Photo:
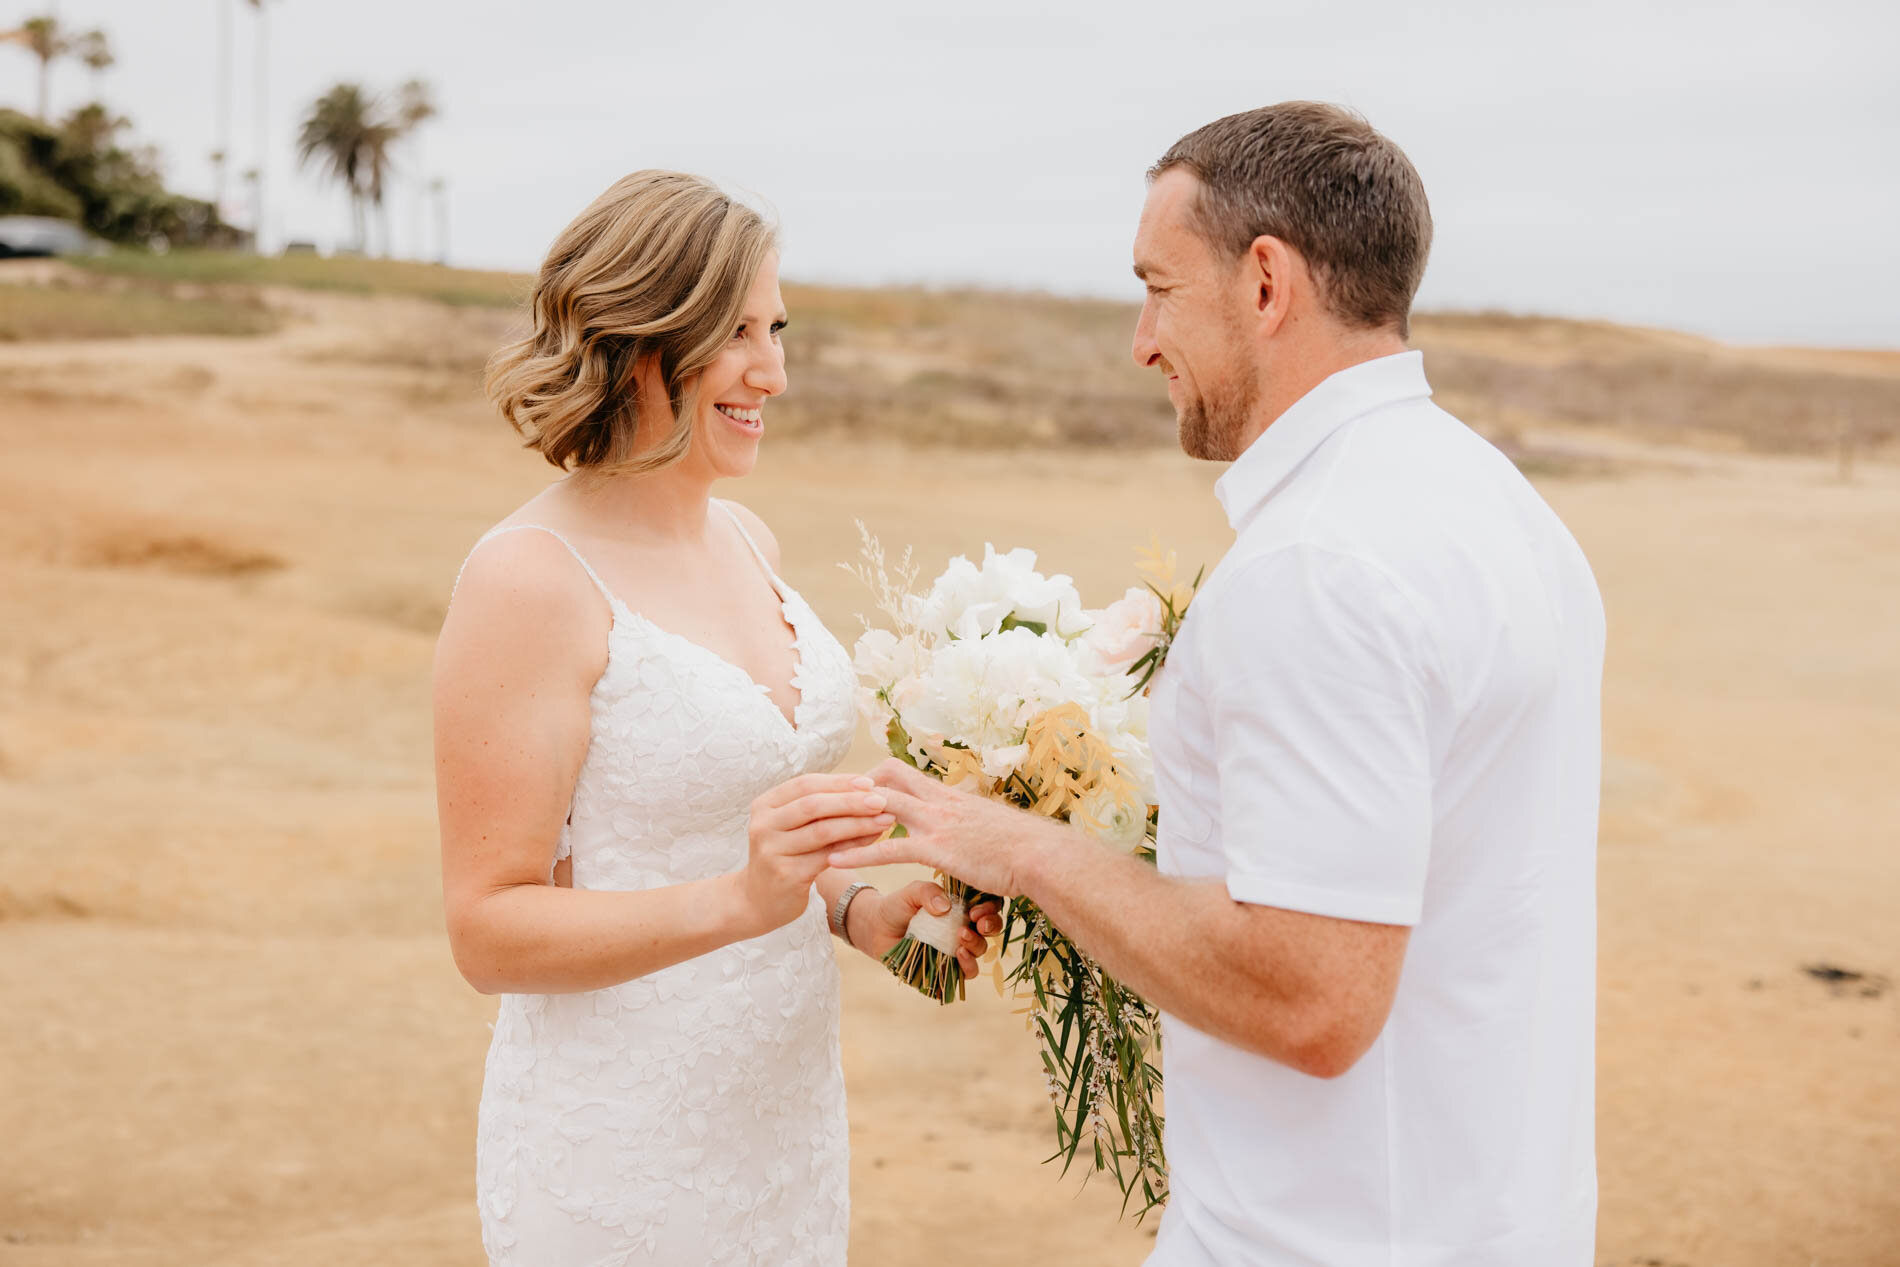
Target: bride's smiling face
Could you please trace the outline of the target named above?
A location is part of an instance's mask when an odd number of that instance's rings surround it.
[[[713,478],[736,478],[747,474],[754,466],[766,424],[767,400],[782,393],[788,385],[780,334],[787,321],[779,286],[777,253],[767,254],[746,296],[739,323],[715,361],[701,372],[692,444],[693,459],[708,467]]]

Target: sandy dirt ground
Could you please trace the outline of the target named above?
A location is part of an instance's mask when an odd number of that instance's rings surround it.
[[[0,1267],[315,1267],[339,1264],[469,1267],[482,1261],[472,1201],[473,1117],[492,1006],[456,976],[441,933],[427,700],[431,645],[457,564],[478,533],[550,478],[473,399],[467,368],[404,351],[416,325],[489,319],[415,304],[295,295],[285,332],[259,338],[0,347],[0,1065]],[[1619,446],[1578,475],[1539,478],[1596,566],[1611,618],[1601,899],[1599,1263],[1679,1267],[1871,1267],[1900,1263],[1900,995],[1875,976],[1828,984],[1807,965],[1900,977],[1900,470],[1868,462],[1844,485],[1830,463]],[[1032,1046],[1008,1006],[983,987],[966,1008],[938,1012],[847,951],[844,1032],[853,1139],[853,1261],[866,1264],[1135,1265],[1153,1230],[1115,1221],[1118,1193],[1041,1166],[1051,1133]],[[847,638],[867,600],[835,563],[855,555],[854,516],[931,564],[989,541],[1035,547],[1100,603],[1128,584],[1132,551],[1156,531],[1189,561],[1217,559],[1231,537],[1209,491],[1215,472],[1172,453],[996,454],[770,442],[758,474],[723,490],[764,514],[784,544],[787,575]]]

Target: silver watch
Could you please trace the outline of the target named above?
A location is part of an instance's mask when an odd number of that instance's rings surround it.
[[[850,905],[860,892],[874,887],[864,882],[854,882],[845,888],[831,907],[830,914],[830,931],[836,936],[849,942],[844,926]]]

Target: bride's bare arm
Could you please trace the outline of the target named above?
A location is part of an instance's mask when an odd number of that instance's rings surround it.
[[[806,776],[762,797],[753,814],[752,857],[745,870],[704,880],[634,892],[575,890],[552,883],[554,853],[589,739],[589,694],[605,663],[610,611],[557,541],[525,531],[496,538],[478,550],[468,563],[438,642],[434,683],[437,783],[447,930],[457,966],[482,992],[558,993],[606,988],[768,931],[796,917],[832,846],[882,832],[881,799],[848,776]]]

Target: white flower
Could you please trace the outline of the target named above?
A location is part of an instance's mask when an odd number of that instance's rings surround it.
[[[1134,692],[1134,678],[1124,677],[1117,681],[1117,686],[1126,688],[1123,704],[1123,718],[1120,729],[1128,735],[1145,742],[1149,736],[1150,699],[1147,694]]]
[[[1039,624],[1058,637],[1074,637],[1088,627],[1078,591],[1066,574],[1046,577],[1035,570],[1035,552],[1020,548],[999,555],[988,543],[980,569],[963,556],[953,558],[914,612],[919,629],[935,638],[976,639],[996,633],[1011,616],[1019,624]]]
[[[889,631],[875,628],[864,631],[854,647],[854,664],[860,679],[886,689],[902,679],[917,674],[928,657],[928,653],[915,637],[899,638]]]
[[[904,612],[909,633],[867,629],[854,647],[854,664],[861,686],[858,708],[876,736],[885,736],[895,720],[908,737],[908,751],[917,762],[946,759],[950,747],[966,750],[987,779],[1003,780],[1018,771],[1028,755],[1024,732],[1031,719],[1049,709],[1072,703],[1087,712],[1090,729],[1109,745],[1138,805],[1122,807],[1115,831],[1131,831],[1154,799],[1152,759],[1147,746],[1147,703],[1127,671],[1152,645],[1161,623],[1161,606],[1150,591],[1137,587],[1102,612],[1086,612],[1069,576],[1037,573],[1035,553],[1023,548],[1000,553],[987,544],[981,566],[962,556],[952,559],[926,595],[905,595]]]
[[[899,638],[887,630],[869,629],[860,636],[854,648],[854,664],[862,686],[858,694],[858,712],[873,733],[881,739],[887,732],[894,713],[893,706],[880,696],[900,697],[928,661],[929,654],[916,637]]]
[[[1132,853],[1146,837],[1147,827],[1146,805],[1137,806],[1111,788],[1101,787],[1082,798],[1071,812],[1071,821],[1094,839],[1119,852]]]
[[[1164,614],[1163,606],[1153,591],[1145,587],[1131,587],[1123,598],[1094,614],[1094,622],[1082,640],[1104,672],[1123,672],[1153,649],[1161,633]]]
[[[1140,693],[1130,694],[1134,687],[1134,678],[1119,675],[1106,681],[1104,690],[1115,702],[1104,706],[1103,713],[1111,719],[1111,723],[1103,725],[1101,732],[1116,754],[1117,764],[1125,776],[1137,787],[1148,804],[1157,803],[1153,761],[1148,741],[1149,697]]]
[[[967,557],[960,555],[952,558],[912,614],[920,630],[940,643],[948,637],[971,638],[995,631],[1010,612],[998,595],[988,595],[981,572]]]
[[[952,641],[935,650],[926,672],[893,697],[906,728],[915,739],[957,743],[989,756],[986,765],[1010,759],[995,752],[1022,744],[1028,720],[1048,708],[1071,702],[1088,707],[1096,703],[1097,684],[1082,673],[1071,650],[1061,639],[1018,627],[992,636]]]
[[[860,687],[856,695],[857,710],[861,719],[875,737],[881,740],[887,734],[895,713],[874,688]]]
[[[1023,743],[1008,746],[981,750],[979,754],[983,773],[991,779],[1003,779],[1016,772],[1029,754],[1029,744]]]

